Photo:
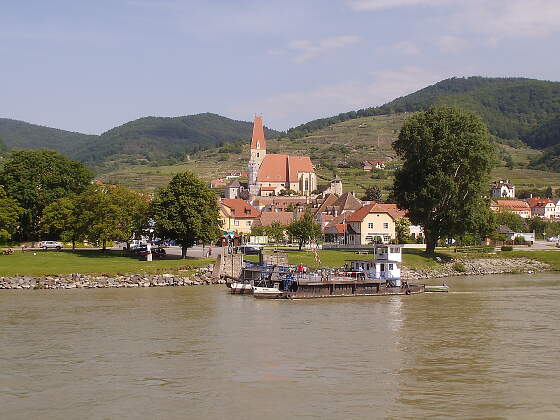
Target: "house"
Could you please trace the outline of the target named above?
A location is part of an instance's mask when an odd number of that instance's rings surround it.
[[[246,195],[247,189],[246,184],[242,184],[236,179],[235,179],[226,185],[224,192],[224,197],[229,199],[238,198],[243,198],[241,199],[247,198]]]
[[[363,171],[368,172],[372,171],[374,169],[385,169],[385,163],[382,161],[371,161],[367,160],[369,161],[363,161],[362,163],[362,167]]]
[[[496,200],[491,202],[490,209],[494,211],[506,211],[511,212],[518,215],[523,218],[531,218],[531,209],[529,205],[526,201],[520,200]]]
[[[362,207],[363,203],[352,194],[347,192],[339,196],[333,194],[329,194],[322,199],[322,201],[316,201],[314,206],[319,206],[314,210],[315,220],[323,226],[333,218],[345,213],[354,212]],[[330,218],[325,216],[332,216]]]
[[[525,199],[530,208],[531,212],[531,217],[538,217],[550,219],[554,218],[556,214],[556,204],[553,200],[549,199],[545,199],[536,197],[532,198]]]
[[[553,201],[555,205],[555,218],[560,218],[560,199],[553,199]]]
[[[292,156],[285,154],[267,154],[263,122],[262,117],[256,116],[254,122],[250,150],[250,158],[248,167],[249,191],[252,196],[277,196],[283,190],[292,190],[303,196],[310,196],[317,187],[317,180],[314,168],[308,156]]]
[[[346,231],[346,239],[348,244],[363,245],[374,243],[388,243],[396,237],[395,228],[395,222],[399,219],[405,216],[405,212],[401,210],[394,204],[383,204],[371,203],[364,206],[349,215],[346,219],[347,228]]]
[[[250,233],[253,223],[260,217],[261,212],[246,201],[238,198],[224,198],[220,200],[220,218],[222,221],[222,230],[227,231],[232,231],[236,233]]]
[[[274,223],[277,223],[283,226],[288,226],[295,220],[299,219],[302,215],[302,213],[292,212],[287,212],[284,211],[280,212],[261,212],[260,216],[254,221],[253,226],[261,226],[266,227],[270,226]]]
[[[274,196],[268,197],[258,196],[260,197],[255,197],[251,200],[251,204],[256,208],[262,211],[268,212],[283,211],[287,211],[291,212],[297,209],[302,209],[311,203],[311,199],[308,197],[280,197]]]
[[[217,178],[219,179],[214,179],[210,181],[210,188],[222,188],[226,186],[226,182],[221,178]]]
[[[321,196],[326,196],[329,194],[334,194],[338,196],[342,195],[343,193],[342,180],[337,176],[331,180],[329,184],[318,185],[317,190]]]
[[[515,186],[508,181],[510,180],[501,180],[494,183],[491,188],[491,196],[494,198],[515,198]]]

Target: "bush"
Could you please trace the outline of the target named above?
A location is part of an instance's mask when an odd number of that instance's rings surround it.
[[[513,251],[513,247],[511,246],[502,246],[501,249],[501,251]]]
[[[463,273],[466,272],[466,268],[464,264],[461,262],[455,262],[452,267],[454,271]]]

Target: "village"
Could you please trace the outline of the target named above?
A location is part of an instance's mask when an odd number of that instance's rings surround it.
[[[250,158],[247,170],[232,171],[210,182],[210,187],[221,192],[220,213],[224,235],[221,242],[226,245],[231,238],[237,246],[257,239],[262,241],[263,232],[271,226],[287,228],[291,223],[302,217],[306,210],[310,210],[316,223],[320,225],[325,248],[346,248],[402,242],[424,244],[424,232],[421,226],[410,224],[406,219],[406,213],[394,203],[361,200],[352,192],[344,190],[344,181],[336,175],[328,184],[319,184],[314,165],[309,157],[267,153],[262,117],[255,117],[250,149]],[[516,198],[515,186],[507,180],[499,180],[492,184],[488,192],[490,209],[497,213],[511,213],[524,219],[539,218],[549,221],[560,221],[560,199],[533,197],[522,199]],[[495,229],[503,244],[534,244],[536,237],[535,232],[515,231],[510,226],[500,225]],[[363,171],[384,170],[385,162],[367,160],[363,162]],[[404,225],[405,232],[399,232],[399,223]],[[455,239],[449,238],[449,244],[455,243]],[[488,238],[485,245],[491,244]]]

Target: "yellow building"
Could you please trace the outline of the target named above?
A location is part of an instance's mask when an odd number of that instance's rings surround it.
[[[395,224],[397,220],[404,216],[404,212],[398,209],[395,204],[381,204],[373,203],[364,206],[353,213],[346,218],[347,227],[346,228],[346,240],[348,244],[363,245],[379,242],[387,243],[396,238]]]
[[[229,199],[225,198],[220,200],[220,217],[222,221],[222,230],[227,231],[233,231],[239,234],[247,234],[251,232],[251,228],[255,220],[259,218],[262,213],[247,202],[239,198]]]

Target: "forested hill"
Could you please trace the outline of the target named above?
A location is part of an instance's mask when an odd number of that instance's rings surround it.
[[[98,136],[90,135],[47,127],[11,119],[0,118],[0,137],[5,145],[10,149],[35,149],[46,148],[56,150],[71,157],[74,152],[79,150],[87,144],[91,142],[95,142]]]
[[[384,105],[341,114],[337,116],[312,121],[289,130],[290,137],[295,138],[339,122],[359,117],[426,110],[429,106],[446,104],[458,106],[475,111],[485,119],[490,131],[498,140],[512,144],[523,142],[535,148],[545,148],[553,145],[560,141],[557,137],[549,136],[548,123],[560,115],[560,82],[554,82],[520,78],[494,78],[471,77],[447,79],[403,97],[398,98]]]
[[[125,158],[131,161],[138,160],[156,161],[179,157],[184,154],[234,141],[251,139],[252,122],[234,120],[212,113],[199,114],[179,117],[147,117],[132,121],[110,130],[99,136],[88,135],[50,128],[9,119],[0,119],[0,136],[10,149],[34,149],[47,148],[59,151],[72,158],[94,165],[99,165],[110,159]],[[270,138],[278,136],[278,132],[266,128],[266,135]]]

